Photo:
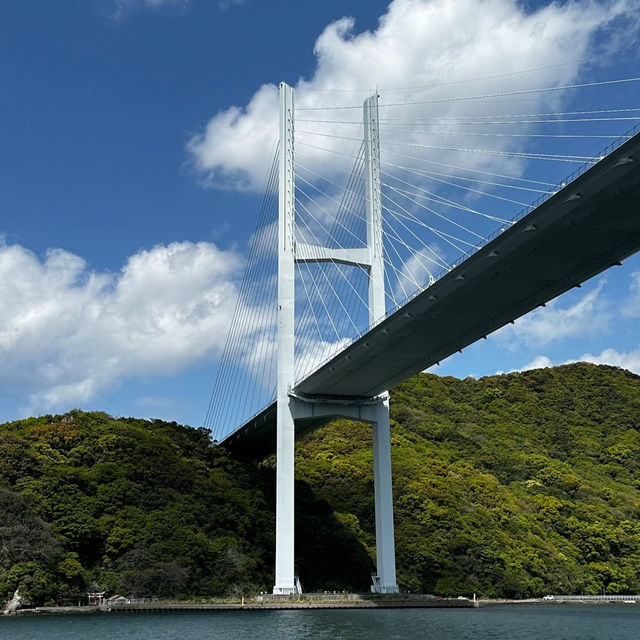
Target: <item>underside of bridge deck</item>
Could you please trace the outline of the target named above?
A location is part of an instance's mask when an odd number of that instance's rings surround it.
[[[640,134],[637,134],[525,216],[303,380],[296,385],[294,392],[307,398],[328,397],[335,402],[364,401],[443,359],[612,266],[640,249]],[[224,440],[223,444],[240,457],[263,457],[275,451],[275,405],[271,405]],[[301,421],[296,426],[296,435],[301,435],[325,423],[329,418]]]

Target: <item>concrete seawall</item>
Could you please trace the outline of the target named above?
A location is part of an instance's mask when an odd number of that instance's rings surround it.
[[[355,594],[347,594],[340,596],[317,598],[312,597],[320,594],[310,594],[310,598],[272,597],[263,600],[252,599],[244,603],[136,603],[112,605],[108,607],[87,606],[83,607],[41,607],[17,610],[16,615],[58,615],[126,613],[160,613],[222,611],[253,611],[311,609],[363,609],[430,608],[473,608],[479,605],[471,600],[461,599],[438,599],[431,597],[412,595],[406,597],[398,596],[359,596]]]

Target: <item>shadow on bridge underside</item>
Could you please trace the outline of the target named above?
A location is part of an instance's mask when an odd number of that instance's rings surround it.
[[[404,305],[296,385],[293,392],[300,397],[343,399],[350,402],[370,397],[429,367],[619,262],[640,249],[640,133],[619,147]],[[275,402],[224,439],[222,444],[239,457],[258,458],[274,452],[276,440],[276,413]],[[296,436],[322,426],[330,417],[296,423]]]

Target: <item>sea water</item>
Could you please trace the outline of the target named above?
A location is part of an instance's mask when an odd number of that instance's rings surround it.
[[[0,640],[242,640],[300,640],[346,639],[354,640],[431,638],[437,640],[638,640],[640,636],[640,604],[598,605],[508,605],[469,609],[322,610],[220,611],[155,614],[107,614],[0,618]]]

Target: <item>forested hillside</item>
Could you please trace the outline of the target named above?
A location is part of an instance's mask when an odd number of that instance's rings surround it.
[[[640,592],[640,377],[616,368],[583,364],[482,378],[461,380],[422,374],[397,387],[392,394],[392,444],[398,572],[399,583],[407,590],[455,595],[474,591],[487,596],[523,597],[554,593]],[[374,547],[373,503],[371,473],[370,428],[352,423],[337,423],[309,436],[298,448],[298,476],[309,483],[317,495],[330,501],[339,516],[371,551]]]
[[[392,391],[392,443],[399,584],[404,590],[449,594],[520,597],[555,592],[640,592],[640,377],[616,368],[580,364],[465,381],[420,374]],[[220,448],[210,444],[208,432],[161,421],[115,419],[103,413],[74,411],[62,416],[46,416],[0,425],[0,589],[5,596],[17,588],[36,604],[93,590],[179,597],[249,593],[271,588],[274,538],[273,458],[253,466],[233,460]],[[340,420],[304,438],[297,447],[297,568],[306,589],[367,589],[375,555],[371,431],[369,426]]]
[[[208,432],[159,421],[115,419],[103,413],[73,411],[65,415],[33,418],[0,426],[0,588],[4,596],[20,587],[20,593],[36,604],[85,594],[87,589],[143,596],[157,595],[169,597],[238,595],[272,588],[275,532],[273,473],[233,460],[224,450],[211,444]],[[303,561],[309,570],[311,589],[324,583],[336,587],[331,577],[339,574],[339,567],[347,567],[341,584],[367,580],[371,561],[360,544],[333,518],[329,505],[317,500],[303,484],[298,492],[300,533],[309,537],[308,547],[301,547]]]

